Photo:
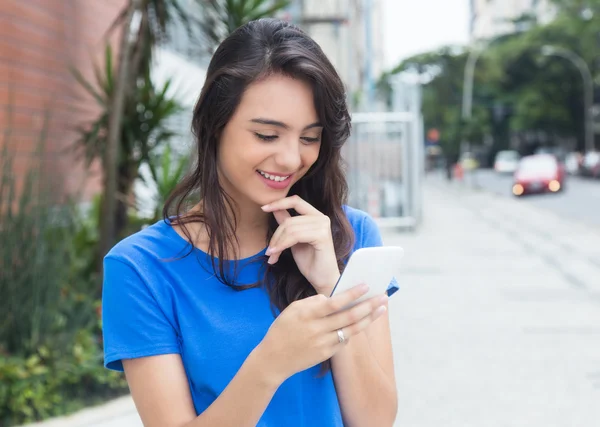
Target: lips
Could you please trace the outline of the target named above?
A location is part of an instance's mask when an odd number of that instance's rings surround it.
[[[278,174],[266,172],[264,171],[258,170],[257,172],[262,176],[267,179],[277,182],[281,182],[286,180],[290,178],[292,174],[286,175]]]
[[[293,174],[288,175],[278,174],[257,170],[258,177],[266,184],[266,186],[272,189],[281,190],[285,189],[291,185],[292,181]]]

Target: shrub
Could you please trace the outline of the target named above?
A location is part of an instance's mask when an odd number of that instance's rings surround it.
[[[52,176],[43,175],[43,137],[33,165],[26,175],[22,188],[18,189],[13,171],[14,156],[8,148],[8,137],[0,151],[0,296],[0,413],[0,427],[4,427],[61,415],[128,391],[122,374],[110,372],[103,368],[98,286],[94,267],[94,255],[97,247],[96,216],[84,216],[72,202],[60,203],[53,198]]]

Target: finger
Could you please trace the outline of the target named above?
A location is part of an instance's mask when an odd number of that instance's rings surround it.
[[[300,243],[311,244],[320,237],[320,230],[312,224],[307,225],[297,224],[286,228],[275,244],[277,246],[270,246],[268,255],[270,255],[269,263],[274,264],[278,259],[283,251]]]
[[[303,216],[292,217],[288,216],[285,220],[281,221],[281,225],[277,228],[270,241],[269,246],[267,250],[266,255],[270,255],[275,252],[277,252],[280,247],[280,241],[283,237],[291,228],[299,226],[307,226],[313,225],[318,226],[318,222],[317,224],[314,217],[301,217]],[[283,210],[278,212],[284,212]]]
[[[330,297],[326,304],[323,305],[321,315],[324,317],[330,315],[339,311],[349,304],[361,297],[368,292],[369,288],[367,284],[362,284],[351,288],[345,291]]]
[[[339,329],[341,329],[346,340],[345,344],[352,337],[357,335],[363,331],[371,324],[385,313],[387,310],[386,306],[380,306],[379,308],[357,322],[353,324]],[[332,334],[332,335],[339,345],[339,337],[336,329]]]
[[[327,325],[329,330],[335,330],[349,326],[360,321],[370,315],[381,307],[386,306],[388,299],[387,295],[382,295],[371,298],[358,304],[353,307],[331,315],[327,319]]]
[[[292,218],[290,213],[287,210],[283,209],[281,210],[273,211],[273,214],[278,224],[283,224],[288,218]]]
[[[301,215],[323,215],[323,214],[307,202],[300,197],[296,195],[284,198],[263,206],[262,205],[262,209],[266,212],[271,212],[284,209],[293,209]]]

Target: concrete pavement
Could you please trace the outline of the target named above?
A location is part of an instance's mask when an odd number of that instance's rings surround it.
[[[406,251],[403,276],[399,278],[401,289],[389,300],[399,397],[398,427],[596,427],[600,419],[600,263],[600,230],[572,223],[543,210],[495,195],[448,184],[441,179],[429,178],[426,182],[423,223],[416,233],[384,233],[385,243],[402,245]],[[114,409],[104,407],[96,410],[107,419],[88,417],[88,422],[72,417],[69,423],[55,424],[64,427],[141,427],[130,399],[117,401]]]
[[[401,289],[390,301],[399,401],[399,411],[396,426],[409,427],[457,426],[514,427],[595,427],[600,423],[600,267],[600,230],[571,223],[540,209],[484,192],[476,192],[429,178],[425,195],[425,219],[417,234],[389,236],[385,243],[403,245],[406,250],[404,274],[400,281]]]

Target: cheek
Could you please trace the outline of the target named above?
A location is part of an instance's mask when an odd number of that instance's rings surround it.
[[[251,156],[249,156],[253,151],[248,149],[251,143],[244,135],[237,135],[228,135],[230,138],[222,140],[219,148],[217,160],[218,160],[219,167],[223,173],[229,176],[233,176],[238,175],[244,171],[249,161],[251,161]]]
[[[313,144],[304,147],[302,155],[303,159],[303,163],[308,170],[317,160],[319,156],[321,144]]]

